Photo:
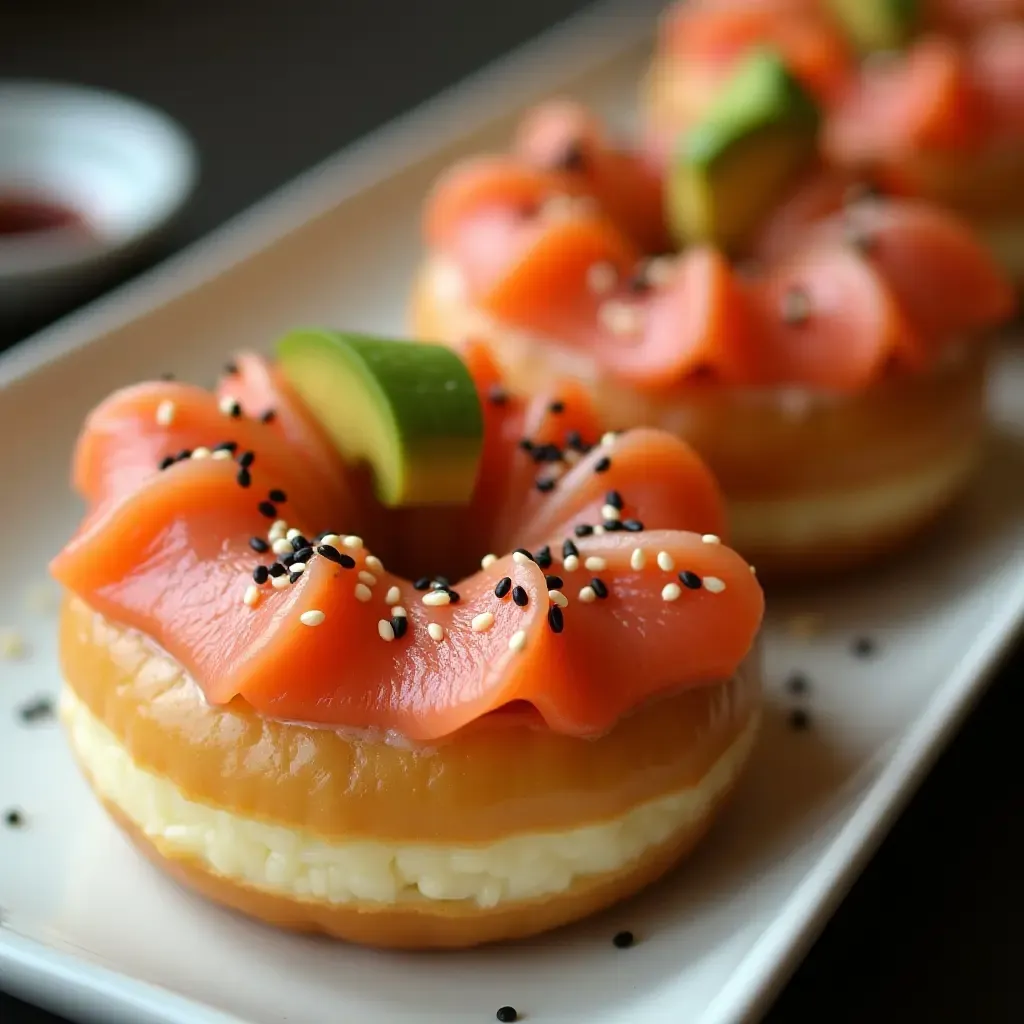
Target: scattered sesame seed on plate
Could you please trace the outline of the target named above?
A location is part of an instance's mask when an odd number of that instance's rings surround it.
[[[726,588],[725,582],[719,578],[714,576],[705,576],[703,580],[704,589],[715,594],[723,592]]]
[[[558,606],[563,608],[567,606],[569,602],[568,599],[562,591],[558,590],[552,590],[548,592],[549,600]]]
[[[291,581],[288,574],[284,575],[276,576],[271,579],[271,584],[274,589],[281,590],[286,588]]]
[[[378,581],[378,578],[370,572],[362,569],[358,574],[358,578],[361,582],[369,587],[375,586]]]
[[[646,563],[646,555],[643,549],[638,547],[633,550],[630,559],[631,568],[637,571],[642,570]]]
[[[497,560],[497,556],[492,553],[487,553],[481,560],[481,568],[485,570],[495,563]]]
[[[395,640],[395,631],[390,621],[385,619],[378,620],[378,633],[382,640],[389,642]]]
[[[338,535],[334,533],[329,533],[324,535],[320,539],[320,543],[325,546],[336,547],[342,543],[342,538]]]
[[[356,599],[365,603],[372,599],[372,593],[369,587],[365,584],[360,582],[355,585],[354,592]]]
[[[527,565],[532,561],[525,553],[518,551],[513,552],[512,559],[515,564],[520,565]]]
[[[288,528],[285,534],[285,538],[290,541],[302,535],[301,532],[298,528]]]
[[[441,641],[444,637],[444,627],[437,623],[433,622],[428,624],[427,631],[430,637],[437,642]]]
[[[525,631],[520,629],[514,632],[509,639],[508,644],[510,650],[516,651],[520,651],[526,646],[527,635]]]
[[[222,449],[216,449],[212,451],[211,458],[215,460],[229,460],[232,458],[232,454],[229,450],[221,448]]]
[[[472,631],[477,633],[489,631],[494,624],[495,620],[494,614],[490,612],[482,612],[475,616],[471,621],[471,627]]]
[[[283,537],[278,537],[273,542],[271,546],[272,551],[278,555],[286,555],[292,552],[291,542]]]
[[[581,588],[578,594],[578,599],[584,603],[591,603],[595,601],[597,597],[595,590],[589,585],[586,585]]]
[[[176,406],[173,401],[165,399],[159,403],[156,409],[155,416],[156,423],[160,426],[170,426],[174,421],[176,410]]]
[[[237,400],[232,395],[225,395],[218,404],[219,409],[222,414],[235,418],[241,416],[241,408]]]
[[[714,534],[704,534],[701,538],[703,543],[715,545],[721,543],[721,540],[719,536]]]
[[[345,536],[341,542],[343,546],[352,549],[361,548],[363,545],[363,539],[357,535]]]
[[[658,552],[656,561],[659,568],[664,571],[672,571],[675,567],[675,563],[674,559],[670,553],[664,550]]]
[[[211,456],[211,451],[208,447],[200,446],[192,450],[191,459],[205,459]]]
[[[366,556],[365,561],[366,568],[372,571],[380,573],[384,571],[384,567],[382,561],[376,556],[371,554]]]
[[[675,601],[679,598],[682,592],[681,587],[675,583],[668,583],[663,588],[661,592],[662,599],[667,602]]]
[[[578,570],[580,562],[578,556],[574,554],[565,557],[563,563],[563,567],[566,572],[573,572]]]
[[[601,516],[603,520],[616,521],[620,519],[621,513],[618,508],[609,504],[605,504],[601,510]]]
[[[435,607],[447,605],[451,603],[451,597],[447,590],[431,590],[423,595],[422,601],[425,605]]]
[[[244,592],[243,603],[249,607],[253,607],[260,601],[260,589],[254,584],[249,584]]]
[[[307,626],[317,626],[323,623],[326,617],[323,611],[314,609],[303,612],[300,616],[300,622]]]
[[[391,609],[393,619],[394,618],[407,618],[408,614],[406,608],[400,605],[394,605]]]
[[[588,556],[584,563],[585,568],[590,571],[603,571],[607,566],[606,560],[604,558],[597,556]]]
[[[304,572],[307,566],[305,562],[297,561],[291,564],[290,568],[291,574],[300,574]]]
[[[385,596],[385,603],[390,606],[397,605],[401,599],[401,592],[399,586],[391,586],[388,590]]]

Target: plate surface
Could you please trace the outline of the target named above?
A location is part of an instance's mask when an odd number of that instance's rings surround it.
[[[109,389],[164,371],[209,382],[232,347],[266,347],[279,332],[303,322],[400,332],[407,284],[418,256],[417,215],[420,198],[437,172],[458,153],[500,146],[519,108],[549,91],[570,92],[624,122],[643,66],[652,5],[634,3],[576,21],[531,49],[310,175],[160,271],[0,359],[0,428],[13,442],[0,450],[5,506],[16,559],[0,618],[0,642],[24,640],[24,656],[0,658],[0,809],[21,808],[23,827],[0,827],[0,970],[6,986],[79,1019],[185,1024],[368,1021],[385,1024],[424,1019],[457,1024],[493,1020],[496,1007],[510,1002],[537,1024],[643,1024],[734,1021],[758,1013],[781,984],[980,690],[1024,614],[1024,357],[1008,348],[1000,357],[992,392],[994,427],[989,459],[974,493],[928,539],[869,579],[773,600],[767,636],[769,706],[763,735],[735,804],[687,867],[643,896],[577,927],[512,948],[434,955],[386,954],[279,934],[218,910],[176,889],[131,852],[79,780],[56,725],[44,715],[25,721],[24,708],[58,689],[52,592],[45,587],[45,564],[80,515],[66,485],[68,454],[81,418]],[[631,951],[614,950],[610,938],[618,928],[632,928],[640,941]],[[797,705],[811,713],[811,728],[796,732],[787,723]],[[785,683],[794,671],[807,675],[810,691],[796,698]],[[858,637],[873,641],[870,654],[856,654]]]

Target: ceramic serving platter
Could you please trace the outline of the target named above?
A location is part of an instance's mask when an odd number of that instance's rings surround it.
[[[460,1024],[493,1020],[496,1008],[509,1003],[534,1024],[713,1024],[757,1017],[783,982],[980,691],[1024,614],[1024,360],[1008,346],[993,376],[991,455],[971,497],[914,550],[870,576],[851,583],[773,598],[767,630],[768,709],[762,737],[735,804],[686,868],[639,898],[578,926],[527,944],[460,954],[388,954],[277,933],[212,907],[178,890],[138,858],[108,822],[77,775],[46,703],[58,690],[53,592],[46,587],[45,564],[80,515],[66,483],[69,450],[83,414],[112,388],[165,371],[207,383],[235,346],[267,347],[279,333],[302,322],[400,332],[407,284],[418,257],[417,207],[430,181],[455,155],[502,144],[519,110],[548,92],[570,92],[625,123],[649,43],[655,4],[632,2],[597,9],[314,171],[249,214],[151,275],[0,358],[0,463],[10,560],[0,621],[0,973],[4,986],[82,1020],[139,1024],[403,1022],[422,1019]],[[636,946],[619,951],[610,940],[623,927],[636,933]]]

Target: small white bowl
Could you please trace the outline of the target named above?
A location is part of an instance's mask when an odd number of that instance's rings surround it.
[[[159,111],[115,93],[56,83],[0,81],[0,202],[22,199],[53,203],[73,210],[82,218],[82,229],[69,228],[13,234],[0,232],[0,315],[21,315],[46,302],[62,301],[99,283],[163,229],[184,204],[196,183],[198,163],[194,146],[181,127]]]

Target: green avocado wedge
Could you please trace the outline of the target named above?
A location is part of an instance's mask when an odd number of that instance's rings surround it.
[[[466,504],[470,499],[476,482],[483,443],[483,417],[476,386],[460,356],[444,346],[383,339],[321,328],[292,331],[277,343],[278,365],[286,379],[330,437],[346,462],[366,462],[373,471],[378,498],[385,507]]]
[[[780,197],[798,173],[815,160],[821,115],[817,105],[774,50],[764,49],[753,51],[740,63],[711,108],[681,136],[668,174],[666,198],[668,221],[679,244],[708,243],[730,250],[740,245]]]
[[[919,27],[921,0],[828,0],[834,15],[848,35],[862,52],[899,49],[905,45]]]

